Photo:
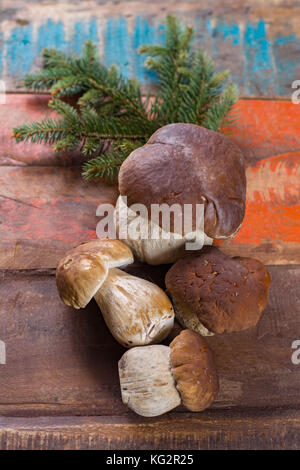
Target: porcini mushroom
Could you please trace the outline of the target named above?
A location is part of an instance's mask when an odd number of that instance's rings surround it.
[[[173,409],[182,403],[190,411],[201,411],[211,405],[218,392],[218,378],[212,354],[205,340],[198,334],[189,330],[184,330],[172,341],[169,347],[162,345],[156,345],[134,348],[126,352],[119,361],[119,372],[122,400],[128,407],[141,416],[152,417],[160,415]]]
[[[156,285],[146,280],[131,275],[117,268],[125,266],[133,262],[133,256],[131,250],[119,240],[99,239],[78,246],[67,253],[59,263],[56,272],[57,287],[61,298],[65,304],[78,309],[86,306],[90,301],[94,297],[100,308],[105,321],[112,334],[119,343],[126,347],[131,347],[159,342],[167,336],[173,327],[174,319],[174,313],[172,305],[166,294]]]
[[[262,312],[267,305],[270,276],[266,267],[259,260],[243,257],[230,257],[223,253],[215,247],[206,247],[200,252],[188,255],[175,263],[168,272],[165,279],[167,290],[173,301],[176,317],[183,327],[191,329],[203,335],[218,334],[226,332],[241,331],[255,326],[258,322]]]
[[[167,125],[156,131],[145,145],[133,151],[121,166],[119,174],[119,185],[120,197],[116,207],[117,229],[122,232],[122,220],[119,216],[120,200],[127,198],[125,205],[131,210],[132,205],[143,204],[148,212],[147,217],[140,216],[146,227],[150,222],[151,205],[166,204],[170,207],[176,203],[183,209],[185,205],[190,204],[193,210],[191,231],[185,231],[182,221],[179,234],[174,218],[167,233],[171,236],[166,241],[162,220],[157,221],[161,231],[159,239],[155,240],[141,236],[134,239],[130,235],[123,241],[130,246],[139,260],[152,264],[160,264],[174,262],[181,257],[186,241],[201,236],[205,245],[213,244],[211,239],[233,237],[241,225],[245,210],[246,183],[244,158],[239,148],[224,135],[193,124],[176,123]],[[204,205],[203,230],[198,225],[196,205]],[[132,212],[129,218],[139,217],[137,209]],[[150,231],[156,228],[151,221]]]

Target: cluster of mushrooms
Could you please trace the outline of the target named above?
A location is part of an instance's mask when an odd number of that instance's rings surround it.
[[[185,241],[197,236],[197,226],[192,226],[192,232],[184,233],[181,237],[175,236],[174,224],[170,226],[170,238],[166,240],[161,226],[159,239],[127,238],[123,240],[103,238],[84,243],[68,252],[58,264],[56,278],[59,293],[63,303],[77,309],[83,308],[94,298],[111,333],[118,342],[128,349],[119,361],[119,375],[123,402],[139,415],[150,417],[161,415],[182,404],[190,411],[198,412],[211,405],[218,393],[218,378],[213,356],[203,336],[241,331],[256,325],[267,303],[270,278],[268,270],[259,260],[243,257],[229,257],[212,245],[213,239],[233,237],[239,229],[244,217],[246,192],[245,161],[239,148],[224,135],[195,125],[178,123],[165,126],[153,134],[146,145],[132,152],[121,167],[119,175],[120,197],[116,204],[115,217],[117,227],[120,232],[120,205],[124,204],[122,196],[126,196],[131,219],[139,216],[129,208],[134,204],[143,204],[149,208],[153,204],[204,204],[204,229],[206,246],[196,251],[185,251]],[[153,283],[130,274],[122,269],[135,260],[154,265],[173,263],[165,278],[167,293]],[[168,346],[158,344],[167,338],[173,328],[175,316],[184,329]],[[144,219],[142,223],[152,225],[152,221]]]

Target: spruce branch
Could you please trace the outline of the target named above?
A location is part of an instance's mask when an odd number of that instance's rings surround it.
[[[27,88],[35,90],[49,90],[53,96],[48,106],[58,114],[59,118],[50,118],[16,127],[13,132],[17,142],[25,141],[52,144],[56,151],[72,150],[79,147],[82,154],[93,157],[83,166],[83,177],[88,180],[101,177],[107,181],[113,181],[117,176],[120,165],[134,149],[146,143],[150,136],[160,127],[166,124],[176,122],[194,123],[214,130],[225,131],[236,121],[231,109],[238,96],[236,85],[228,82],[229,74],[227,70],[216,73],[212,61],[204,51],[191,49],[194,31],[191,26],[182,27],[178,19],[169,15],[166,19],[165,45],[143,45],[138,52],[147,55],[145,67],[156,72],[158,84],[156,97],[142,96],[140,84],[136,80],[123,78],[115,65],[107,69],[99,60],[96,46],[89,41],[85,44],[81,57],[77,58],[53,49],[44,49],[42,53],[43,59],[43,67],[40,71],[26,75],[24,83]]]
[[[97,157],[90,160],[83,165],[83,177],[88,181],[94,179],[103,179],[109,183],[114,182],[116,179],[121,165],[128,155],[123,152],[119,151],[112,151],[103,153]]]

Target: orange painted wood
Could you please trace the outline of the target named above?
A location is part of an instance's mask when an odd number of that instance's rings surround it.
[[[300,115],[300,105],[293,104],[291,101],[283,100],[243,99],[238,101],[236,106],[237,116],[237,122],[232,131],[232,138],[242,150],[247,162],[250,162],[268,157],[274,156],[289,152],[300,151],[300,135],[299,131]]]
[[[292,342],[300,338],[299,307],[300,269],[294,265],[270,267],[272,280],[269,303],[257,327],[244,332],[211,336],[208,341],[214,353],[220,380],[220,394],[210,410],[197,414],[188,413],[181,407],[158,419],[147,419],[134,415],[121,402],[116,363],[124,351],[110,335],[95,303],[91,302],[83,311],[75,311],[61,303],[57,293],[53,269],[63,252],[80,242],[95,237],[96,207],[103,202],[114,203],[118,195],[117,188],[99,182],[83,183],[80,174],[81,157],[76,154],[55,155],[50,147],[15,143],[11,138],[11,128],[24,120],[39,119],[47,114],[47,96],[9,95],[7,104],[0,107],[0,268],[4,269],[0,274],[0,338],[7,344],[7,364],[0,367],[0,449],[109,449],[156,449],[299,448],[299,366],[292,363]],[[254,256],[269,264],[300,263],[299,201],[300,141],[298,129],[300,107],[284,101],[241,100],[239,121],[231,137],[242,147],[247,163],[247,203],[246,216],[241,230],[233,240],[221,241],[222,250],[233,254]],[[165,267],[149,267],[137,265],[128,268],[132,273],[163,285]],[[179,332],[177,324],[167,342]]]
[[[50,146],[21,143],[17,145],[10,135],[12,127],[26,121],[37,119],[50,115],[47,107],[48,95],[24,95],[8,94],[6,105],[0,106],[0,121],[2,125],[0,139],[0,268],[48,268],[55,267],[58,259],[65,250],[81,241],[94,238],[97,219],[95,215],[97,205],[104,202],[116,202],[117,188],[99,183],[85,183],[81,180],[80,169],[72,166],[81,164],[83,159],[77,152],[56,155]],[[231,137],[242,149],[247,162],[247,202],[246,215],[242,226],[235,239],[218,242],[228,254],[254,256],[269,264],[300,263],[300,178],[300,134],[298,129],[300,121],[300,106],[287,101],[247,100],[238,101],[239,116]]]
[[[247,171],[247,193],[245,218],[241,228],[234,239],[219,241],[215,244],[222,246],[223,251],[233,255],[242,254],[257,257],[267,264],[300,263],[300,152],[291,152],[266,158],[248,166]]]
[[[300,105],[295,105],[290,101],[282,100],[240,99],[235,108],[237,112],[237,123],[232,129],[231,137],[241,148],[248,162],[249,162],[284,153],[298,151],[300,147],[300,135],[299,131],[300,113]],[[80,164],[78,152],[67,154],[57,156],[52,151],[50,146],[40,145],[29,145],[25,143],[16,144],[12,136],[12,128],[25,122],[36,120],[55,115],[47,106],[49,95],[29,94],[6,94],[6,104],[0,106],[0,120],[1,124],[0,143],[0,164],[6,164],[61,165]]]

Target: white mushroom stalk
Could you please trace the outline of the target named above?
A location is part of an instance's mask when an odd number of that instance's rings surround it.
[[[107,277],[105,281],[97,292],[94,297],[101,310],[104,319],[112,334],[119,343],[128,348],[133,346],[144,345],[160,342],[167,337],[173,326],[174,322],[174,313],[172,305],[169,299],[163,291],[156,285],[143,279],[138,278],[118,269],[110,269]]]
[[[79,246],[66,254],[57,267],[56,276],[57,285],[60,296],[64,303],[75,308],[84,308],[90,301],[94,297],[101,310],[104,319],[113,336],[119,343],[128,348],[160,342],[168,336],[174,324],[174,311],[170,300],[163,290],[153,283],[131,275],[117,268],[134,262],[131,250],[119,240],[102,239],[90,242]]]
[[[186,250],[186,243],[191,243],[199,240],[200,246],[212,244],[213,239],[209,237],[202,231],[191,232],[181,235],[179,233],[167,232],[157,224],[152,221],[145,218],[127,206],[122,196],[119,196],[116,205],[114,215],[114,220],[118,237],[133,251],[134,255],[139,261],[154,265],[174,263],[183,256]]]

